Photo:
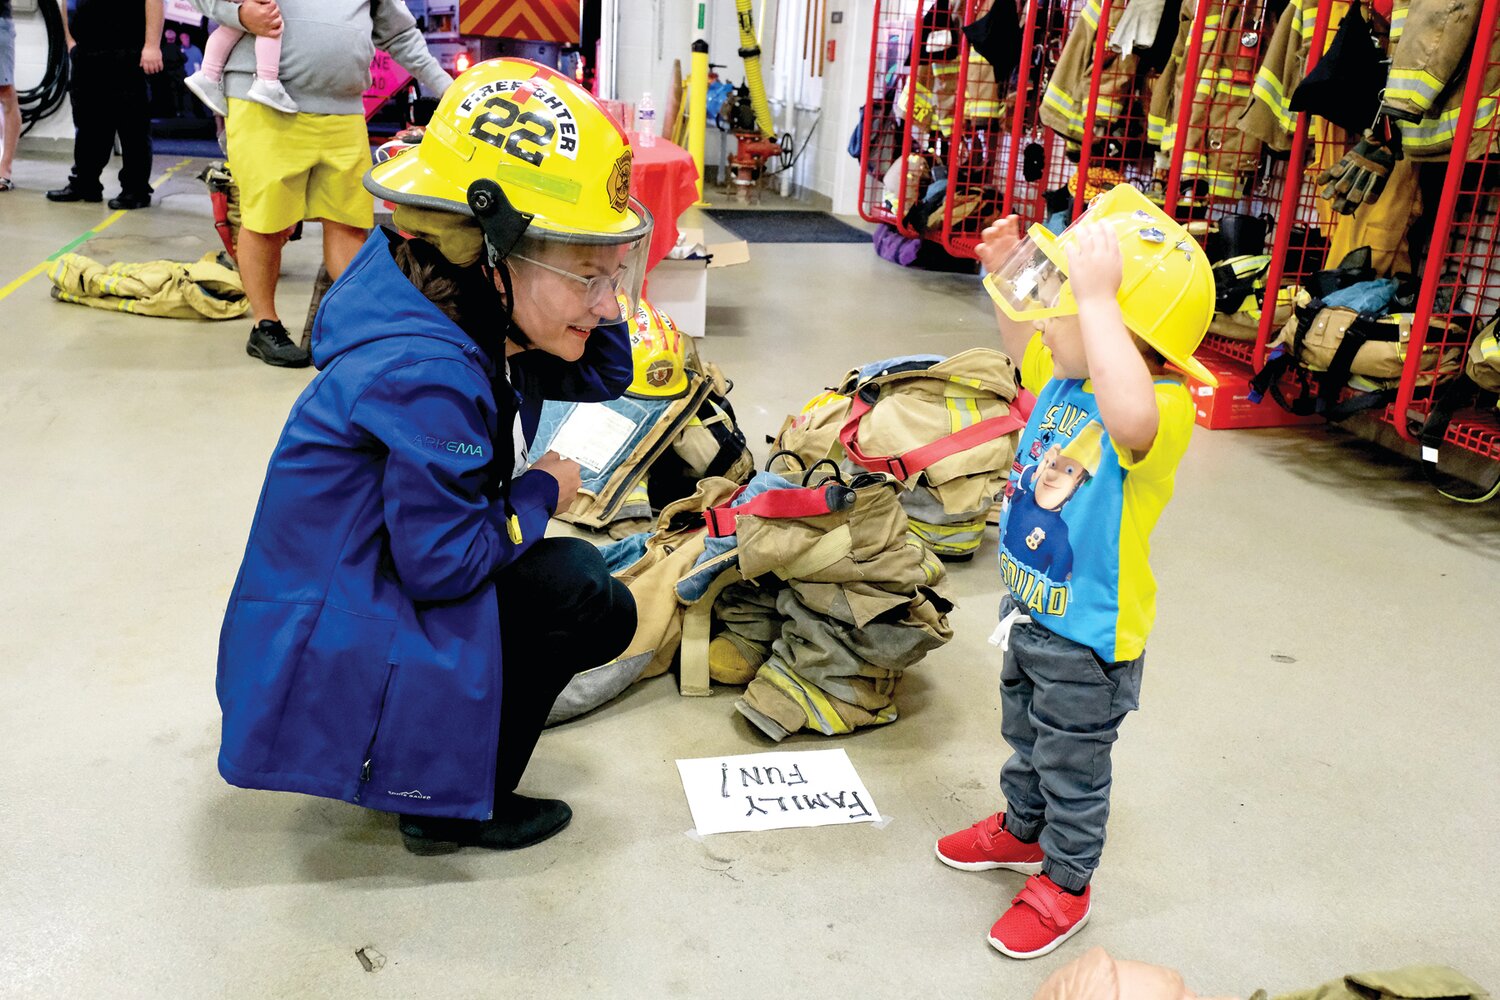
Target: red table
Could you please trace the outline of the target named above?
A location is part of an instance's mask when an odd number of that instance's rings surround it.
[[[648,255],[648,271],[664,258],[676,243],[678,236],[677,220],[686,209],[698,200],[696,168],[688,151],[663,138],[657,138],[652,146],[642,146],[636,136],[632,135],[633,162],[631,177],[631,194],[645,205],[652,214],[655,224]]]

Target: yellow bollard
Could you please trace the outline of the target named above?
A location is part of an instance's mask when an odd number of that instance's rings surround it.
[[[706,110],[709,70],[709,54],[707,42],[701,37],[692,42],[691,70],[688,97],[688,114],[687,147],[698,173],[697,184],[699,198],[698,205],[707,205],[704,199]],[[698,0],[698,28],[702,32],[705,2]]]

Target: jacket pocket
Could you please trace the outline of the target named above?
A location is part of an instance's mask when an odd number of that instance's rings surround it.
[[[381,689],[375,719],[366,745],[359,776],[359,783],[354,798],[355,803],[360,801],[371,777],[382,723],[386,715],[392,682],[396,671],[396,664],[393,660],[387,662],[384,679]]]

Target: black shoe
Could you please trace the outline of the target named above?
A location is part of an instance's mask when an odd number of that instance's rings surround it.
[[[85,191],[75,188],[72,182],[61,188],[47,191],[45,196],[49,200],[55,202],[102,202],[102,191]]]
[[[401,815],[398,824],[406,849],[414,854],[426,856],[452,853],[465,845],[495,850],[512,850],[531,846],[552,837],[567,826],[573,816],[570,807],[562,800],[538,799],[511,793],[497,800],[495,817],[485,821],[462,820]]]
[[[310,362],[310,355],[306,350],[291,341],[284,326],[277,320],[262,320],[253,327],[246,346],[246,353],[270,365],[295,368],[306,367]]]
[[[109,200],[108,207],[114,210],[131,210],[149,207],[151,203],[151,197],[149,193],[133,194],[123,192],[118,196]]]

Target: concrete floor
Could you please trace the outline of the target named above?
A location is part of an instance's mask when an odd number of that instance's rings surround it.
[[[1113,816],[1090,927],[1053,956],[1022,964],[993,952],[984,933],[1023,881],[1010,873],[957,874],[932,859],[932,840],[996,809],[1000,742],[996,655],[985,643],[998,601],[994,540],[950,578],[956,639],[906,676],[898,723],[835,742],[803,735],[787,747],[845,747],[890,824],[695,839],[673,759],[770,749],[732,710],[733,693],[681,700],[670,677],[643,683],[606,708],[546,735],[522,789],[569,799],[577,818],[562,836],[522,853],[416,858],[401,849],[391,818],[332,801],[231,789],[215,773],[219,718],[212,685],[218,630],[272,444],[308,374],[271,369],[245,357],[246,320],[215,325],[114,315],[53,303],[38,276],[0,302],[9,347],[0,358],[0,553],[0,791],[6,830],[0,845],[0,995],[20,997],[994,997],[1024,1000],[1050,971],[1090,947],[1178,967],[1200,994],[1292,990],[1349,970],[1447,962],[1500,989],[1495,872],[1500,684],[1493,653],[1500,505],[1467,510],[1440,502],[1406,464],[1336,431],[1198,432],[1154,548],[1162,595],[1142,704],[1118,743]],[[912,351],[950,352],[995,341],[988,305],[972,279],[910,272],[878,260],[867,246],[754,245],[751,263],[712,275],[709,336],[700,346],[736,380],[734,403],[759,453],[783,416],[858,361]],[[31,158],[17,164],[18,191],[0,196],[0,287],[106,218],[102,206],[51,206],[38,193],[66,176],[64,162]],[[194,166],[170,179],[152,210],[127,214],[83,248],[102,258],[194,257],[217,246]],[[299,322],[318,261],[313,238],[289,249],[281,305]],[[354,953],[368,946],[385,956],[385,967],[366,973]]]

